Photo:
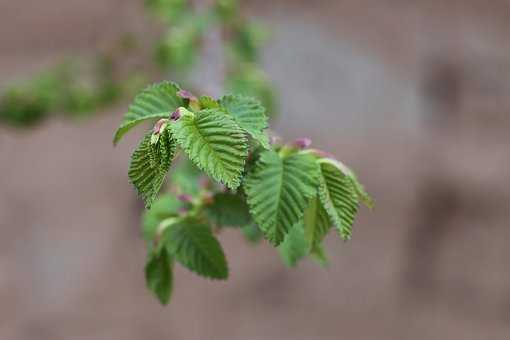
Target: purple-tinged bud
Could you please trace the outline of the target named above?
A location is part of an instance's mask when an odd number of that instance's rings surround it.
[[[304,137],[306,138],[299,138],[294,141],[294,146],[300,149],[304,149],[309,147],[312,143],[311,139]]]
[[[154,134],[158,134],[160,133],[163,126],[167,121],[167,119],[162,119],[158,120],[156,124],[155,124],[153,128],[153,132]]]
[[[177,92],[177,96],[181,97],[181,98],[190,100],[191,101],[195,101],[199,100],[189,91],[185,90],[181,90]]]
[[[191,195],[185,194],[180,194],[182,195],[178,195],[177,197],[180,201],[189,203],[192,202],[193,198]]]
[[[178,213],[181,215],[186,215],[188,212],[188,208],[184,207],[180,207],[178,210]]]
[[[170,120],[171,119],[175,121],[178,121],[176,120],[180,119],[181,115],[180,108],[179,108],[173,112],[170,116]]]

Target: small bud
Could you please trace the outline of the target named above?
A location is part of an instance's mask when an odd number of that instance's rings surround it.
[[[169,120],[165,119],[161,119],[157,121],[158,122],[154,125],[153,132],[155,134],[160,134],[162,129],[167,121]]]
[[[188,208],[184,207],[182,207],[178,209],[178,213],[182,216],[187,214],[188,212]]]
[[[197,101],[197,97],[196,97],[189,91],[185,90],[181,90],[177,92],[177,96],[181,97],[181,98],[190,100],[191,101]]]
[[[178,195],[178,197],[177,197],[180,201],[189,203],[192,202],[193,199],[191,195],[185,194],[180,194],[182,195]]]
[[[300,149],[304,149],[309,147],[312,143],[311,139],[307,138],[299,138],[295,140],[293,144],[294,146]]]
[[[170,116],[170,119],[175,120],[173,121],[177,121],[181,116],[181,114],[180,109],[182,108],[179,108],[173,112]]]

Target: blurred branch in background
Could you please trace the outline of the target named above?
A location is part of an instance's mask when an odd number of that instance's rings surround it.
[[[243,17],[237,0],[224,0],[212,1],[212,5],[199,9],[189,0],[145,0],[145,9],[166,28],[164,33],[153,41],[153,60],[145,60],[137,42],[141,38],[127,34],[119,38],[119,42],[110,47],[107,52],[99,53],[91,60],[80,58],[70,59],[37,74],[31,78],[14,84],[6,89],[0,96],[0,123],[20,127],[36,125],[49,116],[80,118],[87,117],[101,109],[133,95],[137,91],[149,80],[171,77],[185,84],[190,84],[190,75],[201,60],[205,64],[212,62],[210,53],[206,53],[210,32],[217,32],[214,43],[216,51],[221,51],[221,62],[226,65],[221,68],[221,86],[228,91],[254,96],[260,99],[270,112],[274,112],[274,97],[273,90],[263,71],[259,68],[258,63],[260,51],[268,35],[260,26]],[[123,71],[121,65],[126,58],[136,59],[143,67],[133,71],[133,67]],[[211,75],[207,71],[199,81],[203,85],[211,79]],[[163,77],[153,75],[164,73]]]

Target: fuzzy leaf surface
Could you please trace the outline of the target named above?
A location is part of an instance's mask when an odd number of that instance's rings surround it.
[[[349,240],[352,235],[352,226],[358,210],[359,204],[358,198],[355,189],[349,176],[344,173],[341,168],[336,165],[334,161],[324,159],[319,162],[321,172],[319,193],[320,199],[332,221],[337,227],[341,237],[345,240]]]
[[[268,127],[267,118],[265,112],[265,108],[256,99],[239,95],[229,95],[221,98],[220,104],[227,114],[231,116],[238,124],[242,128],[256,140],[266,149],[270,149],[268,135],[263,131]]]
[[[201,105],[202,109],[215,109],[220,107],[220,105],[217,100],[209,96],[201,96],[199,99],[200,107]]]
[[[122,121],[120,126],[116,132],[113,141],[116,145],[122,137],[132,128],[148,120],[152,120],[166,118],[179,107],[184,105],[182,98],[178,97],[177,93],[180,89],[176,84],[169,82],[164,82],[152,85],[148,87],[135,97],[134,101],[130,106]]]
[[[360,182],[355,174],[351,169],[350,171],[349,178],[352,184],[356,194],[360,202],[362,202],[366,206],[371,209],[373,208],[375,204],[373,198],[368,193]]]
[[[265,151],[261,155],[254,169],[247,176],[245,184],[245,190],[251,214],[264,233],[266,238],[275,246],[279,245],[289,231],[300,219],[311,198],[316,194],[318,185],[318,166],[314,158],[310,155],[297,153],[283,158],[277,153],[273,151]]]
[[[128,174],[131,182],[135,187],[141,197],[144,201],[147,208],[150,208],[159,191],[171,164],[175,153],[176,145],[168,128],[162,131],[156,144],[151,143],[152,132],[147,134],[132,155]]]
[[[231,189],[235,190],[240,184],[241,176],[248,153],[248,148],[247,141],[242,129],[229,117],[217,109],[199,111],[197,114],[185,114],[176,122],[170,125],[179,144],[185,151],[193,163],[215,180],[223,183]]]
[[[164,234],[164,242],[169,252],[180,264],[201,276],[213,279],[226,279],[228,276],[228,268],[224,253],[220,244],[208,226],[192,218],[186,218],[167,227]]]

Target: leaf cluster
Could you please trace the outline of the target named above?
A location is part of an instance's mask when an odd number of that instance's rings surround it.
[[[148,209],[144,216],[144,237],[149,247],[146,275],[148,286],[164,304],[169,301],[173,283],[171,271],[175,262],[201,276],[212,279],[226,279],[228,275],[227,261],[216,234],[225,228],[239,228],[248,240],[256,242],[263,237],[278,250],[287,265],[294,266],[301,259],[309,255],[323,264],[327,261],[322,241],[333,228],[344,241],[352,237],[352,228],[360,203],[372,206],[370,198],[352,171],[340,162],[318,150],[312,149],[306,139],[283,145],[271,143],[267,133],[268,124],[265,108],[255,99],[240,95],[227,95],[220,98],[196,97],[172,82],[163,82],[148,87],[135,98],[114,137],[115,144],[132,128],[146,121],[157,121],[152,129],[145,135],[133,154],[129,170],[129,177]],[[156,198],[170,172],[169,194]]]

